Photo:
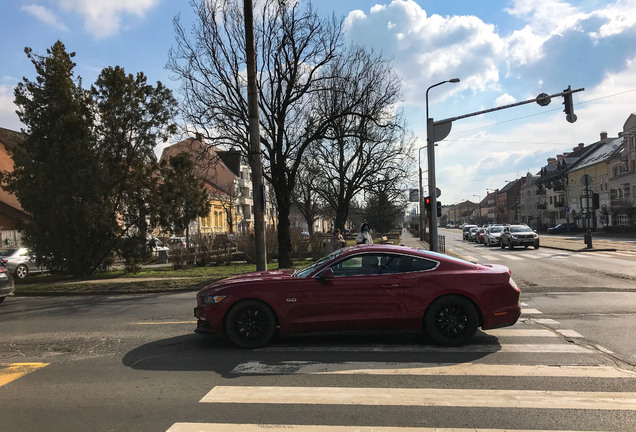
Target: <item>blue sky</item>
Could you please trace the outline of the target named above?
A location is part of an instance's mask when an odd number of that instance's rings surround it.
[[[443,85],[429,91],[430,116],[438,120],[534,98],[540,93],[556,94],[569,86],[586,90],[573,95],[578,121],[572,124],[565,121],[560,98],[546,107],[530,104],[455,122],[450,135],[436,147],[437,185],[443,191],[439,201],[445,204],[485,197],[486,189],[502,188],[509,181],[531,172],[536,173],[549,157],[569,151],[579,143],[593,143],[604,130],[612,137],[617,136],[629,114],[636,110],[636,0],[599,1],[527,0],[316,0],[312,3],[321,14],[334,14],[344,18],[347,39],[374,48],[392,60],[393,66],[403,81],[404,110],[410,126],[418,138],[418,147],[425,145],[425,89],[434,83],[456,77],[460,78],[460,83]],[[178,86],[165,68],[169,49],[174,45],[173,18],[179,13],[186,23],[192,14],[188,0],[0,0],[0,25],[6,37],[0,39],[0,127],[17,130],[21,127],[13,105],[13,89],[23,76],[34,80],[36,72],[23,51],[28,46],[41,55],[59,39],[75,53],[76,71],[87,88],[104,67],[120,65],[129,73],[144,72],[151,81],[159,81],[176,90]],[[426,151],[421,151],[422,165],[426,169]],[[410,186],[418,185],[415,175]]]

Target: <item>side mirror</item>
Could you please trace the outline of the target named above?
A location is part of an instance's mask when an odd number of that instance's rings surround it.
[[[334,277],[334,273],[332,268],[331,267],[327,267],[319,272],[315,278],[323,280],[327,279],[331,279]]]

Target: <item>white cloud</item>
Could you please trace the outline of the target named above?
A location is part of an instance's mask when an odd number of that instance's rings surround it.
[[[158,4],[159,0],[111,0],[105,1],[83,0],[59,0],[61,8],[68,12],[77,13],[82,16],[86,30],[93,34],[99,38],[104,38],[112,35],[118,32],[121,25],[122,16],[126,14],[142,17],[150,10]]]
[[[15,112],[17,108],[13,101],[14,97],[13,92],[13,86],[7,85],[0,85],[0,126],[1,126],[7,129],[18,131],[24,126],[19,120],[18,116]]]
[[[51,26],[63,31],[68,31],[68,29],[64,23],[58,19],[55,13],[51,10],[39,5],[33,4],[22,6],[22,9],[38,19],[43,22]]]
[[[497,106],[501,106],[514,103],[516,100],[514,97],[506,93],[497,98],[495,101],[495,105]]]
[[[396,71],[404,80],[404,93],[407,104],[422,105],[426,88],[422,83],[431,83],[459,76],[463,77],[460,86],[448,86],[435,93],[457,92],[465,88],[476,90],[484,90],[499,80],[499,70],[498,63],[505,50],[503,40],[496,34],[495,27],[474,16],[461,16],[443,17],[435,14],[430,16],[413,0],[394,0],[387,6],[374,6],[367,15],[359,10],[351,12],[346,18],[344,27],[348,38],[355,42],[368,45],[383,52],[387,58],[393,58],[393,64]]]

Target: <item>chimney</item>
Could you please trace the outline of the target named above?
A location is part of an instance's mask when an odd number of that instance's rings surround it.
[[[557,161],[556,158],[549,158],[547,159],[548,165],[552,165],[556,164]]]
[[[201,142],[203,145],[203,137],[201,133],[197,132],[195,135],[195,140]]]
[[[606,131],[602,131],[600,134],[600,140],[603,141],[607,140],[608,136],[608,133]]]
[[[573,151],[576,151],[584,148],[584,143],[579,143],[578,146],[573,148]]]
[[[559,154],[558,156],[557,154],[557,160],[560,161],[564,159],[564,155],[563,154]]]

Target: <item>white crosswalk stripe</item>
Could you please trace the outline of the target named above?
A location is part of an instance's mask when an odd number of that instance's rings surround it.
[[[601,348],[571,342],[583,337],[574,330],[540,328],[527,324],[540,322],[558,324],[554,320],[530,318],[511,328],[487,330],[477,335],[476,342],[496,337],[498,342],[452,347],[420,345],[344,345],[326,344],[322,345],[292,344],[276,345],[254,350],[254,355],[278,352],[312,352],[310,359],[322,353],[387,353],[448,353],[487,354],[485,358],[507,353],[539,354],[565,360],[542,364],[481,361],[482,356],[459,362],[395,361],[355,361],[327,362],[304,360],[269,361],[257,359],[237,364],[229,373],[229,379],[252,376],[262,378],[237,385],[216,385],[200,397],[199,403],[208,406],[242,406],[251,409],[287,412],[282,406],[307,406],[332,412],[339,407],[374,407],[378,410],[401,407],[416,407],[420,409],[451,408],[490,410],[512,409],[535,410],[548,417],[561,410],[584,412],[590,410],[600,416],[605,412],[633,416],[636,411],[636,391],[616,391],[615,387],[595,386],[592,382],[584,388],[573,387],[543,389],[524,386],[517,388],[473,388],[430,385],[437,377],[474,379],[480,382],[478,377],[534,379],[536,383],[548,383],[552,380],[578,380],[583,383],[595,380],[636,381],[636,373],[613,364],[583,360],[598,355]],[[456,428],[434,427],[429,418],[425,427],[401,426],[333,425],[281,423],[176,422],[166,432],[263,432],[280,429],[291,432],[507,432],[557,432],[548,428],[519,428]],[[414,377],[415,386],[386,387],[342,384],[311,386],[306,383],[317,380],[319,376],[356,377],[354,383],[386,377]],[[282,376],[305,376],[294,385],[280,385]],[[558,428],[559,432],[593,432],[586,423],[578,428]],[[542,313],[523,302],[522,314],[533,316]],[[274,385],[261,385],[269,376],[277,378]],[[576,356],[577,361],[566,361],[571,356]],[[500,359],[526,358],[505,356]],[[600,432],[604,429],[596,427],[593,431]]]

